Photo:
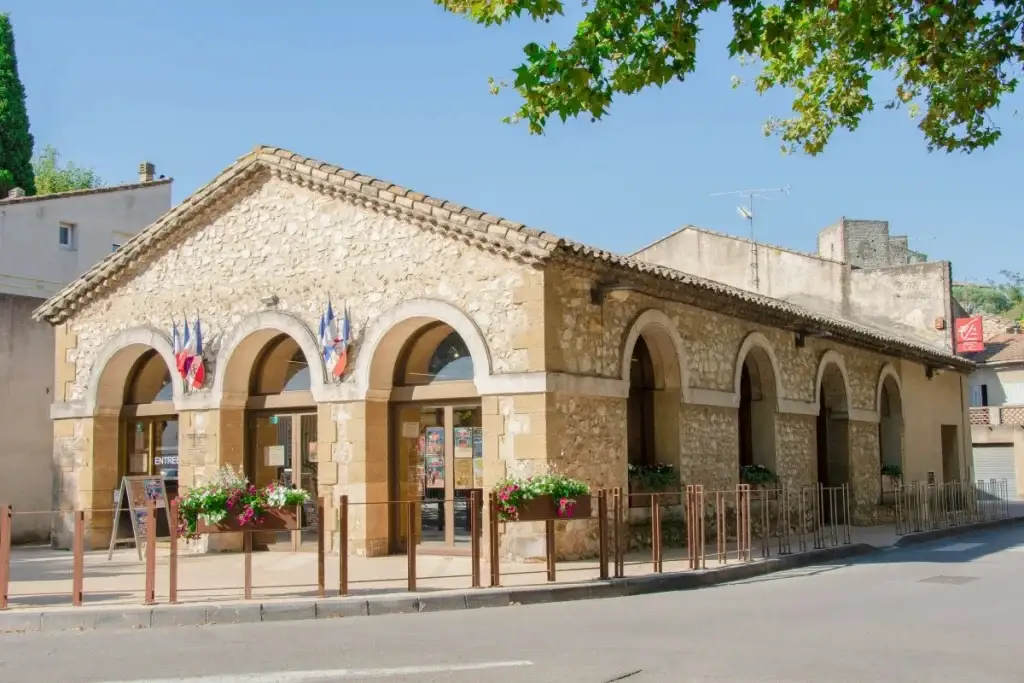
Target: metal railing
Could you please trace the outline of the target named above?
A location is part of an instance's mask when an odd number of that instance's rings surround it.
[[[992,479],[988,481],[957,481],[941,483],[911,482],[896,487],[894,494],[895,502],[896,534],[900,536],[927,531],[1005,519],[1010,516],[1008,497],[1009,481]]]

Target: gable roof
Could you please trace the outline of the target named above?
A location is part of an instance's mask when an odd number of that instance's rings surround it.
[[[995,364],[1024,364],[1024,334],[1003,333],[994,335],[985,339],[985,347],[983,351],[975,353],[967,354],[969,358],[980,365]]]
[[[56,193],[42,194],[20,197],[8,197],[0,199],[0,207],[44,201],[49,201],[75,197],[149,188],[173,183],[173,178],[160,178],[149,181],[129,183],[76,190],[72,190]]]
[[[258,146],[178,205],[34,311],[34,318],[58,325],[73,316],[74,312],[113,288],[144,265],[144,257],[160,245],[174,239],[239,186],[258,181],[268,171],[283,178],[388,215],[396,216],[429,230],[442,231],[509,258],[538,265],[559,261],[608,276],[637,281],[638,286],[669,290],[672,299],[704,309],[748,319],[811,335],[830,337],[847,344],[895,356],[911,358],[927,364],[967,371],[975,366],[970,361],[845,320],[812,312],[802,307],[566,239],[491,214],[423,194],[395,184],[269,146]]]

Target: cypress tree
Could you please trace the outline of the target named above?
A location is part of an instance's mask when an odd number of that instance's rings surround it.
[[[20,187],[29,195],[35,194],[35,187],[32,160],[33,138],[30,132],[25,100],[25,91],[18,74],[13,30],[8,14],[0,12],[0,183],[1,199],[5,198],[8,191],[14,187]]]

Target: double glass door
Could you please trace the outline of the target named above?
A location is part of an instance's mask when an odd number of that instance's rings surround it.
[[[179,439],[178,428],[179,424],[176,416],[122,418],[122,460],[120,470],[123,476],[163,476],[169,500],[173,500],[178,492]],[[132,523],[125,503],[118,527],[120,537],[131,536]],[[162,537],[169,534],[166,519],[161,515],[157,515],[157,534]],[[120,492],[120,480],[117,485]]]
[[[415,405],[397,406],[393,412],[394,443],[396,448],[391,499],[397,501],[416,501],[415,509],[417,518],[411,521],[416,543],[451,546],[470,543],[471,524],[469,498],[472,490],[483,486],[483,442],[481,408],[477,405],[452,405]],[[393,544],[399,553],[406,547],[409,525],[409,505],[400,505],[391,515]]]
[[[310,499],[300,512],[300,525],[303,530],[290,534],[294,548],[304,541],[314,541],[316,525],[319,521],[316,516],[318,446],[317,437],[317,417],[315,413],[302,412],[282,413],[259,412],[249,415],[249,445],[245,467],[245,473],[251,483],[261,488],[273,483],[293,488],[302,488],[310,494]],[[260,532],[268,537],[261,539],[263,543],[287,541],[288,532]]]

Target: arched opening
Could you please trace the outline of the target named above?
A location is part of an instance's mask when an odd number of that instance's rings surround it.
[[[739,440],[739,466],[742,474],[744,468],[752,466],[764,467],[774,474],[776,470],[775,416],[777,409],[777,397],[775,371],[770,357],[764,348],[753,345],[740,361],[738,390],[739,396],[738,418]]]
[[[880,467],[883,477],[883,487],[897,483],[902,478],[903,468],[903,416],[901,396],[895,378],[888,374],[882,381],[879,399],[879,447]]]
[[[823,487],[838,487],[849,482],[850,470],[848,418],[848,399],[844,377],[838,365],[829,362],[822,373],[818,390],[819,396],[819,412],[816,425],[817,457],[817,482]]]
[[[97,446],[94,457],[98,460],[104,459],[103,436],[103,423],[116,415],[117,453],[116,479],[111,489],[116,490],[124,476],[159,476],[163,478],[169,500],[177,495],[179,487],[178,475],[179,461],[179,423],[173,400],[174,396],[173,375],[164,358],[156,349],[135,345],[119,352],[108,363],[101,380],[97,421]],[[121,500],[122,511],[117,528],[118,539],[132,538],[133,523],[126,500]],[[162,537],[169,534],[167,519],[163,514],[156,517],[157,534]],[[107,501],[114,497],[112,492]]]
[[[636,341],[630,363],[630,378],[627,421],[627,455],[629,465],[635,467],[648,467],[656,464],[655,443],[654,399],[657,387],[654,378],[654,365],[646,342],[642,336]]]
[[[318,425],[316,407],[311,391],[311,369],[307,358],[297,341],[287,334],[265,330],[242,343],[257,345],[248,377],[248,395],[245,401],[246,444],[243,471],[250,482],[260,488],[272,483],[306,490],[312,499],[301,512],[301,531],[291,533],[292,546],[297,549],[301,543],[315,543],[316,508],[314,502],[319,493]],[[287,534],[281,535],[274,532],[261,532],[254,535],[255,546],[260,547],[287,540]]]
[[[677,491],[680,483],[680,433],[679,422],[682,384],[678,351],[668,328],[661,322],[651,322],[634,329],[635,337],[631,334],[627,341],[634,339],[632,348],[627,348],[628,366],[623,368],[623,376],[629,383],[626,418],[626,466],[631,508],[650,508],[652,498],[645,494]]]
[[[483,425],[482,404],[474,380],[479,359],[475,358],[466,339],[450,324],[434,319],[417,318],[405,320],[391,328],[379,342],[370,364],[370,393],[388,401],[367,403],[367,426],[379,423],[374,411],[386,408],[387,433],[374,440],[367,436],[367,460],[386,463],[386,489],[389,500],[419,501],[412,524],[415,542],[426,552],[446,552],[470,544],[469,500],[472,490],[483,487]],[[388,511],[381,505],[382,524],[387,530],[386,546],[389,552],[405,552],[408,543],[409,509],[404,505]]]

